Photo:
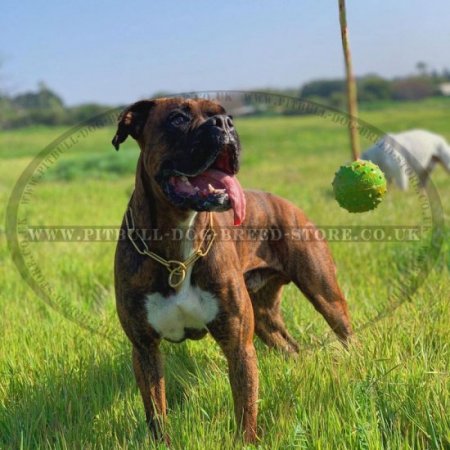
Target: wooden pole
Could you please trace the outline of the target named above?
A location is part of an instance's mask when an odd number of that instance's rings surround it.
[[[345,0],[339,0],[339,13],[341,33],[342,43],[344,55],[346,74],[347,99],[348,107],[348,112],[350,116],[349,128],[352,156],[355,161],[359,158],[360,150],[360,143],[356,119],[358,114],[357,99],[357,91],[355,79],[353,73],[347,23]]]

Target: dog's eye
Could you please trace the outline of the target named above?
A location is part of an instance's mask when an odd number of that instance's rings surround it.
[[[181,113],[177,113],[170,118],[170,124],[176,127],[179,127],[184,125],[189,122],[189,118],[185,115]]]

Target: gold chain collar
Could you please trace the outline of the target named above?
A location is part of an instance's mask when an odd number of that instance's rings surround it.
[[[166,260],[155,253],[149,250],[147,244],[138,233],[133,233],[136,231],[132,209],[129,207],[125,216],[127,231],[127,236],[139,254],[148,256],[162,265],[165,266],[169,273],[168,280],[169,287],[177,288],[182,284],[186,277],[187,269],[195,263],[200,258],[206,256],[209,252],[216,237],[216,233],[212,227],[213,223],[211,211],[209,214],[209,226],[205,231],[203,238],[198,248],[185,261],[170,260]],[[206,242],[206,248],[202,251],[202,247]],[[137,241],[135,240],[135,236],[137,237]]]

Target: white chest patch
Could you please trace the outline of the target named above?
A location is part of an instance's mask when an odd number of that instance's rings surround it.
[[[160,293],[155,293],[148,295],[146,301],[147,319],[150,325],[164,338],[174,341],[179,341],[183,339],[185,335],[185,328],[202,329],[206,329],[206,324],[212,321],[216,316],[218,312],[218,301],[211,293],[204,291],[198,287],[191,286],[191,277],[192,267],[187,270],[186,277],[179,291],[175,294],[168,297],[163,297]],[[192,253],[192,242],[186,240],[181,243],[183,256],[186,258]],[[183,225],[192,228],[197,213],[194,212]]]
[[[207,324],[215,318],[218,312],[218,303],[215,297],[211,294],[196,287],[191,286],[188,279],[187,279],[178,293],[168,297],[164,297],[158,293],[149,294],[146,301],[147,319],[151,326],[164,338],[174,341],[179,341],[183,339],[185,334],[185,328],[204,329]]]

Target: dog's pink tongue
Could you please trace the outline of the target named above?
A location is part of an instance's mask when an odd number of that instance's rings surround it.
[[[244,193],[242,188],[239,182],[236,177],[227,174],[219,170],[211,169],[205,172],[204,174],[213,179],[216,180],[224,186],[228,194],[234,213],[234,225],[239,225],[243,222],[245,218],[246,206],[246,201]]]

